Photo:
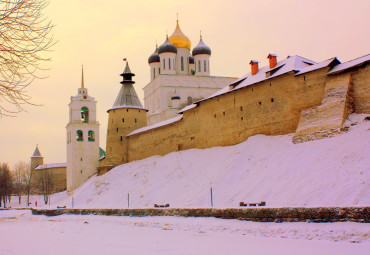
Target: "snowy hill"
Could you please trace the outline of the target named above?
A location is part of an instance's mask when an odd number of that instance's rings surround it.
[[[299,206],[313,207],[318,206],[370,206],[370,121],[364,120],[367,115],[350,115],[345,125],[349,127],[349,131],[331,138],[299,144],[292,144],[292,135],[276,136],[257,135],[238,145],[205,149],[193,149],[171,153],[165,156],[156,156],[118,166],[103,176],[91,178],[74,192],[74,207],[85,208],[127,208],[127,198],[130,193],[130,208],[138,208],[153,207],[153,203],[162,204],[168,203],[172,207],[210,207],[210,188],[212,184],[214,207],[238,207],[240,202],[255,202],[266,201],[268,207]],[[71,206],[71,196],[58,204]]]

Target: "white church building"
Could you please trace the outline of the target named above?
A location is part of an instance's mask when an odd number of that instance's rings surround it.
[[[176,116],[181,107],[190,104],[198,99],[206,98],[236,80],[237,78],[212,76],[210,74],[210,66],[211,48],[204,43],[201,35],[199,43],[195,46],[191,53],[191,43],[188,37],[181,31],[178,20],[177,19],[176,29],[170,37],[166,36],[165,42],[155,49],[154,53],[150,55],[148,61],[150,68],[150,81],[144,88],[144,108],[149,110],[147,114],[148,126]]]

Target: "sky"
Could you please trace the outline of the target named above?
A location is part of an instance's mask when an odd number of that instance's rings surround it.
[[[239,77],[250,72],[249,60],[258,60],[261,66],[267,65],[267,54],[276,53],[281,60],[289,55],[299,55],[318,62],[334,57],[344,62],[370,53],[369,14],[370,4],[368,0],[347,1],[343,0],[279,0],[262,0],[258,1],[242,0],[184,0],[180,1],[172,0],[108,0],[104,2],[96,0],[53,0],[44,11],[45,16],[49,18],[55,26],[52,33],[57,41],[49,55],[53,60],[42,66],[49,69],[38,74],[48,78],[34,81],[26,90],[32,98],[32,102],[41,106],[26,106],[27,112],[18,113],[16,117],[0,117],[0,162],[8,162],[11,168],[19,160],[29,161],[37,143],[46,163],[59,163],[66,162],[66,133],[65,128],[68,122],[68,105],[71,96],[76,95],[81,83],[81,65],[84,66],[85,85],[88,89],[88,93],[98,101],[97,118],[100,123],[100,146],[105,150],[107,121],[108,117],[107,111],[113,104],[120,88],[120,75],[124,68],[123,58],[127,58],[132,72],[136,74],[134,87],[143,104],[143,87],[150,82],[150,72],[147,60],[155,48],[156,40],[159,45],[165,41],[166,31],[170,36],[176,27],[176,16],[178,12],[180,28],[189,37],[193,48],[199,41],[199,35],[202,30],[203,41],[213,50],[210,61],[211,75],[220,76]]]

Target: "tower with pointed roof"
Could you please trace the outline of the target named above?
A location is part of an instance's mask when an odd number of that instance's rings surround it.
[[[31,157],[31,169],[33,169],[38,166],[41,165],[43,165],[43,158],[39,150],[38,145],[36,145],[36,147],[32,156]]]
[[[124,163],[128,161],[127,154],[128,146],[126,138],[126,135],[136,129],[143,127],[147,125],[146,114],[146,110],[142,105],[133,86],[135,82],[131,78],[136,75],[131,72],[127,61],[123,73],[119,75],[122,76],[121,87],[117,97],[112,107],[107,111],[109,115],[108,120],[107,138],[106,147],[106,155],[104,160],[102,161],[101,166],[110,166],[112,167]]]
[[[99,124],[96,118],[96,108],[97,102],[93,97],[89,96],[87,88],[85,89],[83,67],[82,69],[82,74],[81,85],[76,96],[72,96],[69,105],[69,121],[66,127],[67,135],[67,190],[72,191],[83,183],[89,178],[96,173],[99,162]]]

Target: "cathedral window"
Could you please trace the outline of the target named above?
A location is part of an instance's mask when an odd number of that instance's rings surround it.
[[[163,58],[163,70],[165,70],[165,58]]]
[[[87,107],[82,107],[81,110],[81,121],[84,123],[88,123],[89,121],[89,111]]]
[[[95,140],[95,135],[94,131],[90,130],[89,132],[88,130],[88,141],[90,142],[94,142]]]
[[[169,61],[169,70],[171,70],[171,64],[170,57],[168,63]]]
[[[201,72],[201,69],[200,60],[198,60],[198,72]]]
[[[76,136],[77,140],[78,141],[83,141],[83,131],[82,130],[78,130],[77,133],[77,138]]]
[[[208,71],[206,69],[206,60],[204,60],[204,72]]]
[[[184,59],[182,55],[181,58],[181,71],[184,71]]]

